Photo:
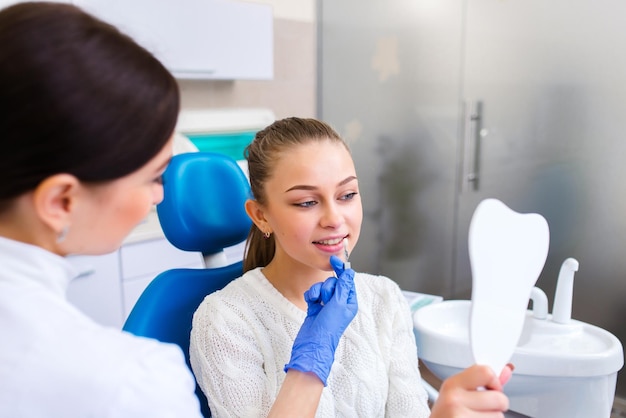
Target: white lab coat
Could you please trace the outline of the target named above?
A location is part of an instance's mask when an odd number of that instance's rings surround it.
[[[178,346],[160,343],[155,340],[133,336],[114,328],[103,327],[84,315],[66,300],[66,288],[76,272],[67,260],[37,247],[0,237],[0,418],[35,417],[65,418],[80,417],[152,417],[200,417],[199,403],[194,393],[195,383]]]

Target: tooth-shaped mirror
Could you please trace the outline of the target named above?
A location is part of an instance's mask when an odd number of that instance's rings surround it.
[[[490,366],[497,376],[510,360],[521,334],[531,292],[544,266],[547,257],[549,244],[549,229],[545,218],[538,214],[522,214],[514,211],[497,199],[485,199],[477,206],[471,221],[469,231],[469,252],[472,276],[472,300],[470,316],[470,344],[475,363]]]

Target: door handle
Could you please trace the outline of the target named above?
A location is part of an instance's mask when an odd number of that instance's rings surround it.
[[[462,164],[461,193],[471,191],[477,191],[479,187],[479,177],[480,133],[482,122],[482,101],[474,101],[472,102],[464,102],[463,106],[464,110],[463,139],[462,144],[463,148],[462,153]]]

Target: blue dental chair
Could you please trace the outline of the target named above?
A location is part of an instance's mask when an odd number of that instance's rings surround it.
[[[124,324],[123,329],[133,334],[179,345],[184,353],[189,367],[189,343],[193,314],[206,295],[222,288],[232,280],[242,275],[244,265],[240,260],[230,264],[223,250],[245,240],[252,224],[245,211],[244,202],[250,197],[250,188],[246,176],[234,160],[221,154],[205,152],[196,152],[175,155],[164,174],[164,199],[157,207],[158,217],[166,237],[173,245],[182,250],[200,252],[204,255],[206,269],[172,269],[159,274],[145,289]],[[197,384],[196,391],[204,417],[211,417],[206,398]]]

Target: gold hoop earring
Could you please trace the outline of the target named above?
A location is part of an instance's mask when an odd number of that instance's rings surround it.
[[[269,239],[271,235],[271,232],[267,231],[263,233],[263,235],[265,239]]]

